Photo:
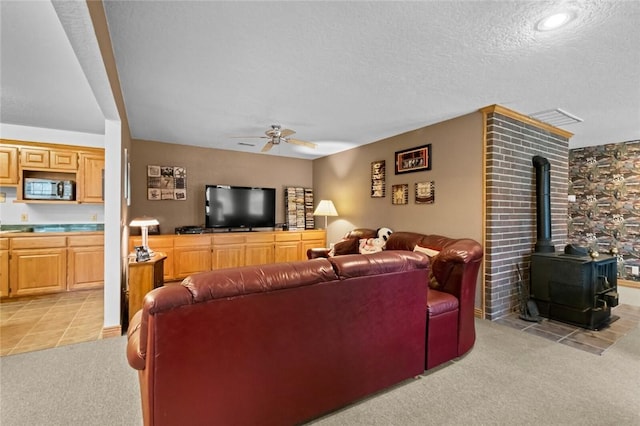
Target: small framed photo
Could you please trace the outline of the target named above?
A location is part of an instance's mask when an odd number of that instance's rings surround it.
[[[433,204],[435,200],[435,186],[433,181],[428,182],[419,182],[415,183],[415,204]]]
[[[425,145],[405,150],[395,152],[395,174],[399,174],[413,172],[431,170],[432,163],[431,160],[431,144]]]
[[[150,254],[148,250],[143,246],[135,246],[136,260],[136,262],[142,262],[150,260]]]
[[[375,161],[371,163],[371,198],[385,198],[385,191],[386,187],[385,182],[385,159],[380,161]]]
[[[392,185],[392,205],[404,205],[408,204],[408,184],[400,184],[398,185]]]

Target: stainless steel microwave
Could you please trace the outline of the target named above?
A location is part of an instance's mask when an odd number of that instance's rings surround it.
[[[24,185],[24,199],[41,200],[75,200],[75,182],[70,180],[58,180],[35,178],[25,178]]]

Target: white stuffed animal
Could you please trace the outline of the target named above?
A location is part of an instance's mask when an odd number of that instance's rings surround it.
[[[370,238],[366,239],[360,239],[359,250],[360,254],[369,254],[383,251],[385,241],[379,238]]]
[[[362,254],[368,254],[383,251],[389,236],[390,236],[393,231],[388,228],[380,228],[377,232],[378,238],[360,239],[359,252]]]
[[[378,239],[382,239],[384,241],[383,248],[386,243],[389,237],[393,232],[391,229],[385,227],[377,229],[377,233]]]

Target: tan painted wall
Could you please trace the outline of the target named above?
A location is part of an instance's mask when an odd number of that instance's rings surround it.
[[[435,233],[451,237],[470,237],[482,243],[482,125],[482,114],[477,112],[389,138],[334,155],[314,160],[313,165],[314,196],[316,200],[327,198],[333,200],[340,217],[329,219],[327,241],[332,242],[339,240],[343,234],[355,227],[377,228],[385,226],[397,231],[413,231],[431,234]],[[428,144],[432,144],[432,170],[395,175],[394,158],[396,151]],[[371,177],[370,171],[372,161],[386,160],[386,198],[370,198]],[[415,182],[435,181],[435,204],[417,205],[414,200]],[[409,205],[391,205],[391,185],[409,183]],[[324,219],[320,218],[319,223],[324,225]]]
[[[293,186],[312,187],[312,161],[261,154],[254,154],[149,141],[134,140],[131,149],[131,179],[132,201],[130,211],[130,218],[146,215],[159,219],[161,233],[173,233],[177,226],[204,225],[204,185],[209,184],[217,184],[241,186],[269,187],[276,188],[276,222],[284,222],[284,209],[283,186]],[[183,166],[187,171],[187,201],[166,200],[162,201],[148,201],[146,181],[147,165]]]

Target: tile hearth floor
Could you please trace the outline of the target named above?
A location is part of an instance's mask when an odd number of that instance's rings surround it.
[[[640,324],[640,306],[621,304],[612,309],[612,319],[615,315],[620,318],[601,329],[596,331],[582,328],[545,318],[539,323],[526,321],[519,318],[519,312],[513,313],[505,317],[495,320],[496,323],[512,327],[527,333],[533,334],[569,346],[595,354],[601,355],[619,339]]]
[[[98,289],[29,297],[8,300],[0,302],[0,356],[10,355],[88,341],[100,339],[103,326],[103,289]]]

